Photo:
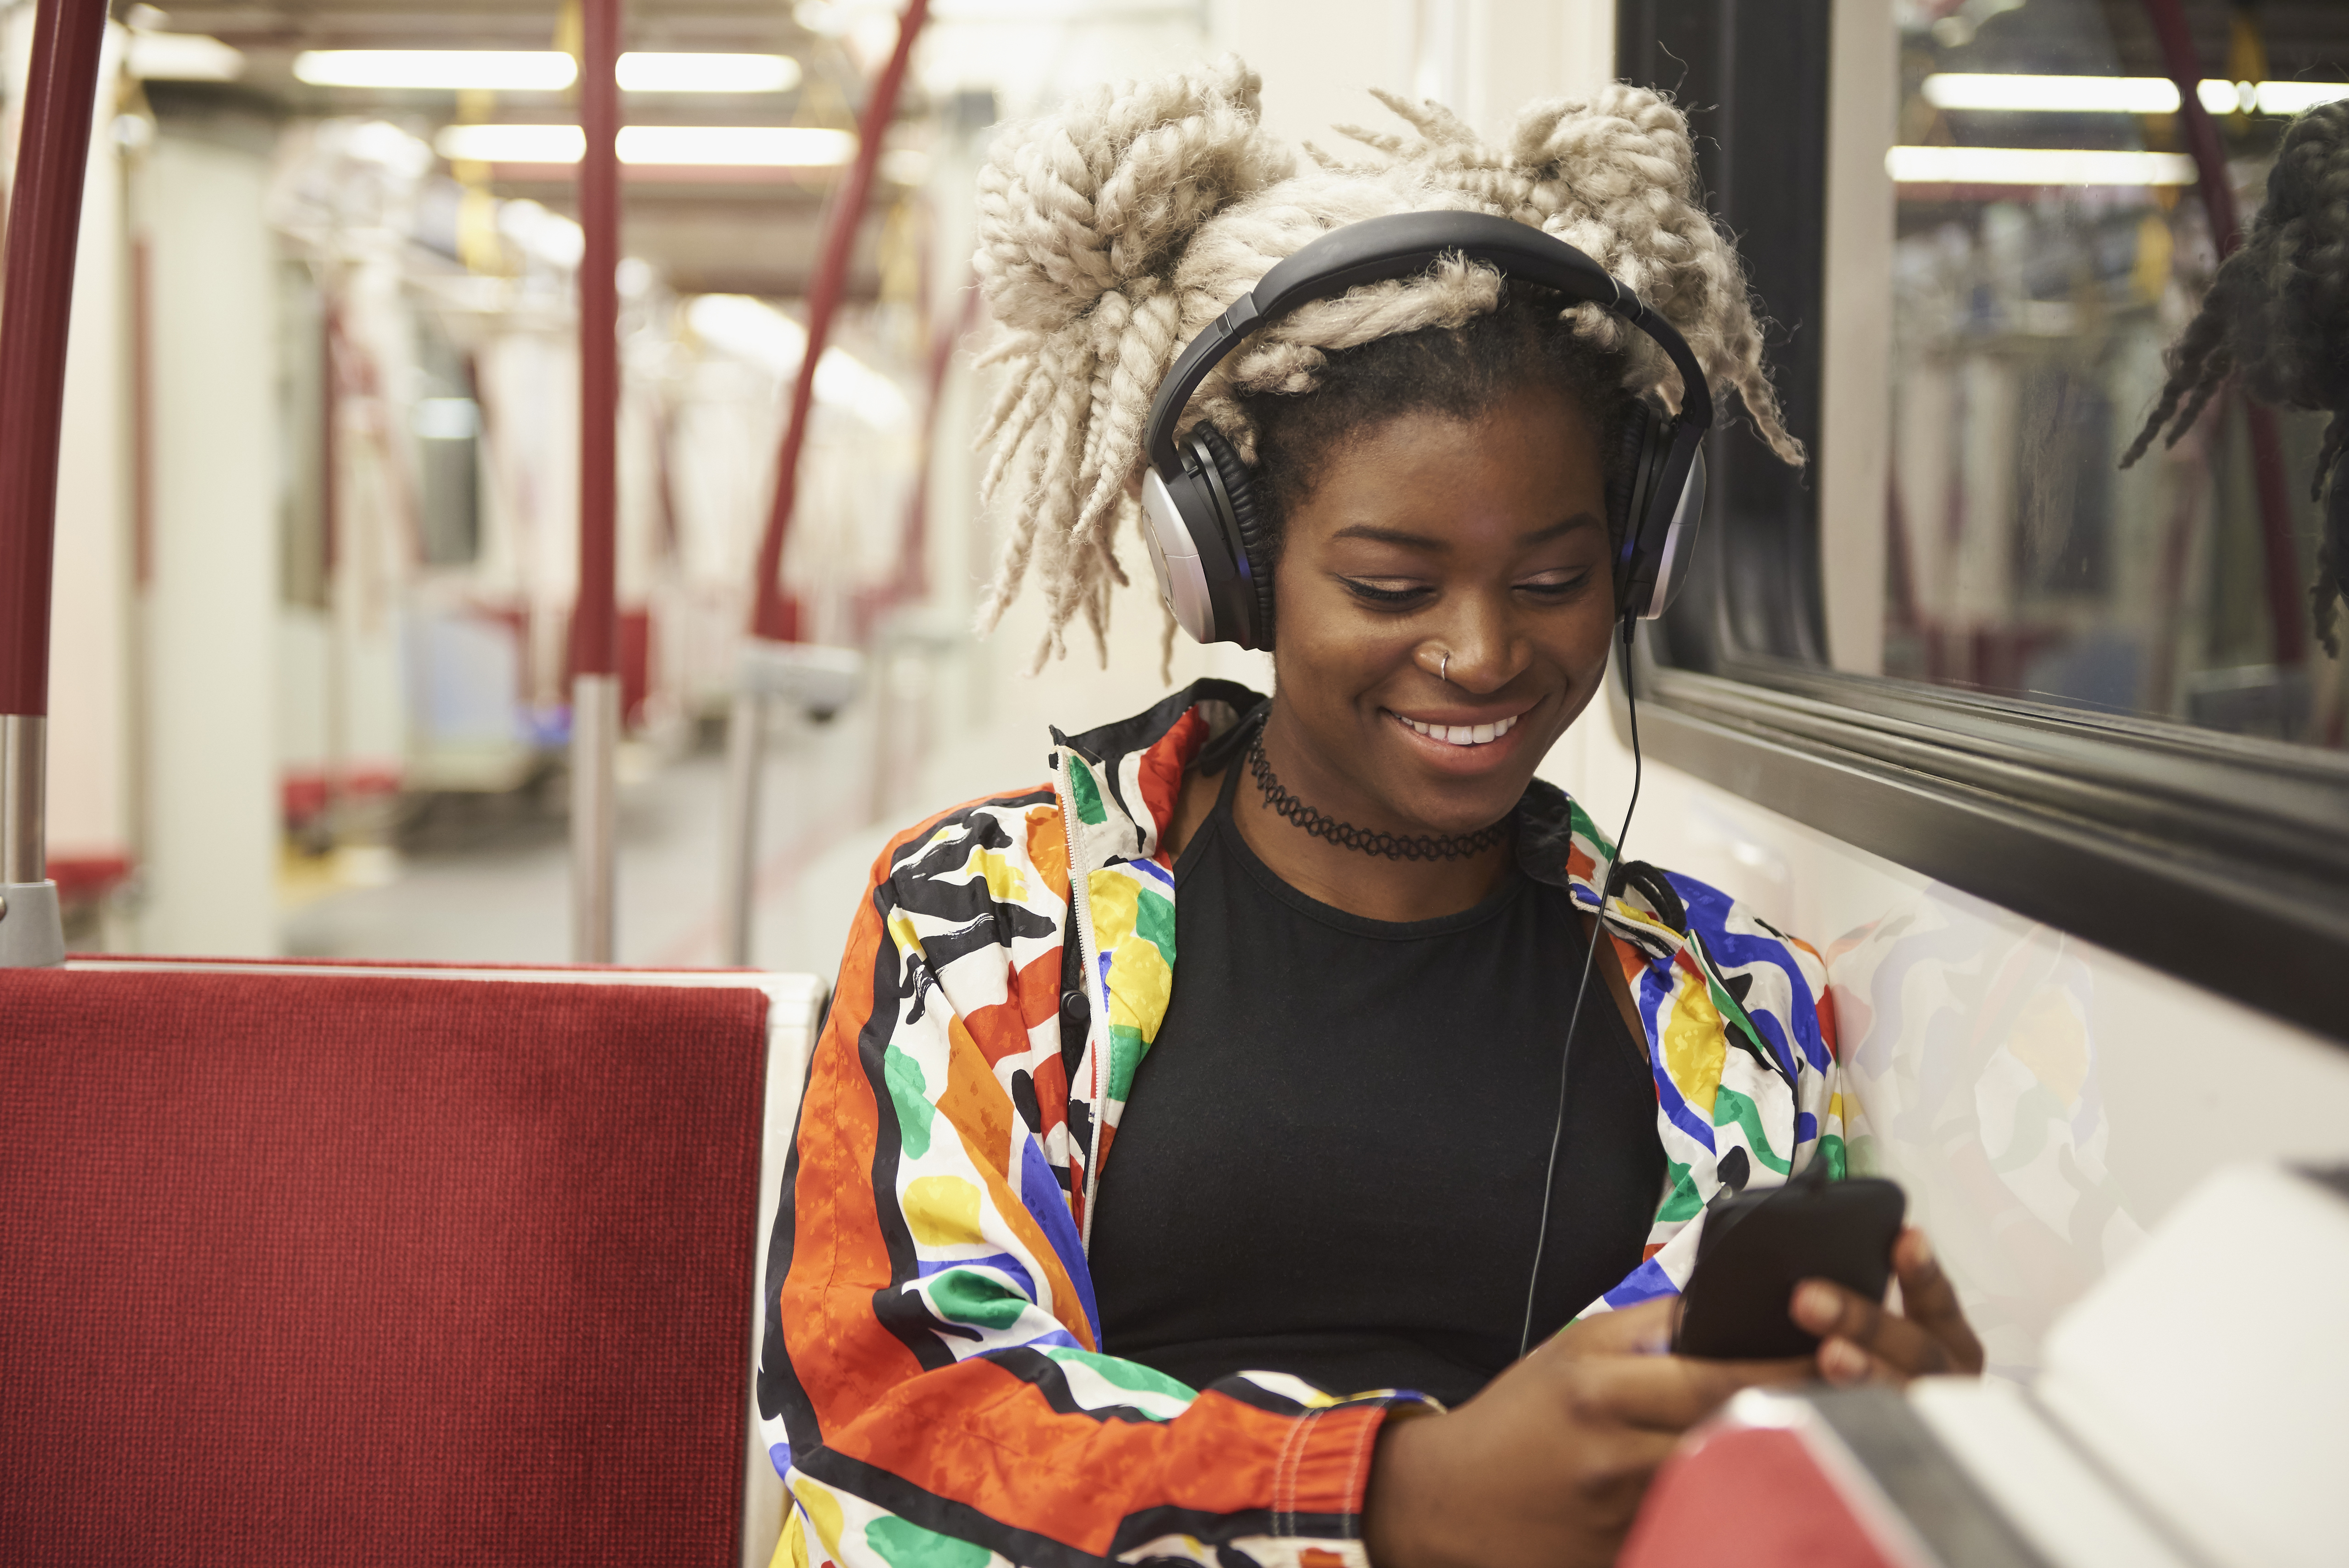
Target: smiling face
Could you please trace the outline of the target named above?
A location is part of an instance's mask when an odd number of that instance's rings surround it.
[[[1319,466],[1311,490],[1287,507],[1276,583],[1277,696],[1266,742],[1284,781],[1318,810],[1371,830],[1444,835],[1472,832],[1505,817],[1525,790],[1539,760],[1595,695],[1605,670],[1614,617],[1600,434],[1581,407],[1557,387],[1532,383],[1509,393],[1470,419],[1433,411],[1403,411],[1363,431]]]

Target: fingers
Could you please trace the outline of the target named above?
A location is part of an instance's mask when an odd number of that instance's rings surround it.
[[[1795,1292],[1791,1313],[1797,1325],[1826,1340],[1840,1340],[1867,1356],[1880,1358],[1911,1377],[1953,1370],[1954,1363],[1949,1351],[1920,1324],[1886,1312],[1880,1305],[1831,1282],[1814,1279],[1802,1282]],[[1823,1352],[1821,1372],[1832,1378],[1837,1374]]]
[[[1824,1280],[1806,1280],[1797,1286],[1790,1309],[1794,1321],[1823,1340],[1818,1358],[1820,1372],[1832,1382],[1851,1383],[1880,1378],[1901,1382],[1911,1377],[1954,1372],[1979,1373],[1983,1361],[1981,1346],[1965,1318],[1952,1284],[1939,1266],[1922,1233],[1911,1226],[1896,1242],[1893,1262],[1901,1290],[1903,1311],[1898,1315],[1841,1286]]]
[[[1947,1350],[1955,1370],[1979,1375],[1985,1362],[1982,1346],[1966,1318],[1951,1281],[1940,1267],[1923,1230],[1912,1226],[1905,1229],[1896,1243],[1893,1257],[1895,1272],[1900,1284],[1905,1316],[1919,1324]]]
[[[1834,1336],[1823,1341],[1816,1358],[1820,1373],[1827,1381],[1842,1387],[1868,1384],[1897,1387],[1906,1385],[1910,1376],[1878,1356],[1870,1355],[1847,1339]]]

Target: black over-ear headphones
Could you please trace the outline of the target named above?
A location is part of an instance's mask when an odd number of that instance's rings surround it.
[[[1161,595],[1192,638],[1268,650],[1273,644],[1273,585],[1268,528],[1247,469],[1221,432],[1203,419],[1177,437],[1175,425],[1204,379],[1248,334],[1307,303],[1341,294],[1355,285],[1418,274],[1449,253],[1490,264],[1504,273],[1606,308],[1651,337],[1677,366],[1682,381],[1681,413],[1669,418],[1642,402],[1625,441],[1636,454],[1626,486],[1610,490],[1610,527],[1620,540],[1615,570],[1616,603],[1621,617],[1654,618],[1663,613],[1685,574],[1703,503],[1706,472],[1700,445],[1713,418],[1707,384],[1685,340],[1586,254],[1536,228],[1486,213],[1436,211],[1390,215],[1349,224],[1316,239],[1278,264],[1184,350],[1156,392],[1145,428],[1144,534]]]

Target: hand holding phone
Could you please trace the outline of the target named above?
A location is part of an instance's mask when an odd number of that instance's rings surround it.
[[[1812,1355],[1820,1340],[1794,1322],[1789,1310],[1795,1284],[1806,1277],[1828,1279],[1873,1302],[1881,1300],[1891,1272],[1891,1253],[1905,1212],[1905,1197],[1896,1183],[1872,1177],[1831,1181],[1817,1160],[1782,1186],[1755,1192],[1726,1189],[1708,1204],[1696,1264],[1682,1293],[1672,1345],[1678,1354],[1717,1359],[1756,1359]]]

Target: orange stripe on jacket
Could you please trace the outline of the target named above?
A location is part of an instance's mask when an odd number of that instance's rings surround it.
[[[1346,1406],[1315,1414],[1302,1435],[1296,1418],[1268,1412],[1209,1391],[1172,1422],[1117,1420],[1053,1409],[1040,1388],[990,1361],[976,1358],[909,1383],[852,1426],[827,1436],[833,1450],[876,1466],[931,1494],[971,1506],[1001,1524],[1039,1533],[1103,1556],[1124,1517],[1148,1509],[1172,1507],[1220,1515],[1274,1507],[1299,1514],[1358,1512],[1381,1408]],[[1080,1472],[1093,1483],[1072,1489],[1068,1479]]]
[[[922,1370],[912,1351],[871,1313],[869,1291],[887,1285],[892,1274],[869,1178],[879,1131],[877,1109],[856,1046],[873,1009],[873,963],[887,935],[869,898],[854,925],[841,971],[839,992],[815,1050],[802,1114],[801,1164],[793,1193],[793,1238],[791,1263],[781,1290],[781,1315],[786,1354],[822,1428],[846,1421]],[[843,1282],[865,1282],[866,1297],[852,1311],[843,1311]],[[829,1136],[810,1139],[805,1130],[825,1127]]]

